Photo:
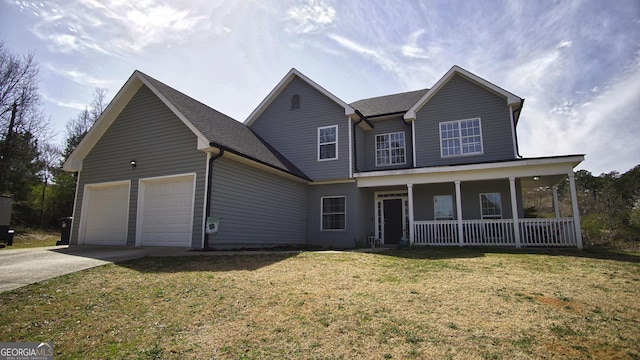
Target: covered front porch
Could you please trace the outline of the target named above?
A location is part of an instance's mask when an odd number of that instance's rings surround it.
[[[385,244],[391,243],[389,228],[400,215],[392,216],[391,211],[402,211],[402,237],[409,240],[412,245],[441,246],[498,246],[529,247],[574,247],[583,248],[573,168],[585,158],[581,155],[571,156],[525,159],[491,163],[356,173],[358,187],[375,189],[376,217],[374,239]],[[555,218],[523,218],[521,189],[527,187],[543,187],[549,189],[554,202]],[[568,179],[572,208],[571,216],[561,216],[558,201],[557,185]],[[385,204],[387,198],[399,198],[404,203],[403,210],[394,210]]]

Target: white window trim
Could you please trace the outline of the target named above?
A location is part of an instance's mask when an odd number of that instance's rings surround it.
[[[386,133],[380,134],[376,134],[374,139],[375,157],[376,167],[394,166],[399,165],[403,165],[407,163],[406,139],[406,134],[403,130],[398,132]],[[403,162],[384,164],[380,164],[378,161],[378,150],[377,146],[378,142],[378,137],[382,136],[386,136],[390,137],[395,134],[403,134],[403,144],[402,148],[404,152],[404,160]],[[392,159],[391,152],[391,146],[387,149],[389,152],[389,159]]]
[[[404,226],[408,223],[409,213],[409,204],[408,191],[395,191],[382,191],[374,193],[375,232],[374,232],[376,239],[381,241],[381,244],[384,244],[384,224],[384,211],[383,204],[384,200],[401,199],[403,204],[403,214],[402,221],[404,234],[409,234],[409,230]]]
[[[318,127],[317,132],[317,161],[328,161],[337,160],[338,158],[338,125],[332,125],[330,126]],[[320,131],[323,129],[327,129],[330,128],[335,128],[335,134],[336,138],[334,142],[329,142],[321,144],[320,141]],[[320,158],[321,150],[320,152],[321,146],[322,145],[328,145],[331,144],[335,144],[335,157],[331,158],[322,159]]]
[[[439,146],[440,150],[441,158],[450,158],[468,156],[475,156],[484,154],[483,134],[482,127],[482,122],[480,117],[474,117],[476,118],[471,118],[449,121],[441,122],[438,124],[439,142]],[[481,151],[472,153],[462,154],[462,135],[459,136],[460,142],[460,155],[444,155],[442,145],[442,132],[441,127],[443,124],[454,123],[459,123],[464,121],[468,121],[471,120],[478,120],[480,129],[480,141]]]
[[[479,196],[480,214],[482,219],[485,220],[491,220],[502,219],[503,217],[502,195],[500,192],[492,192],[490,193],[480,193]],[[490,195],[492,194],[498,194],[500,198],[499,206],[500,208],[500,217],[489,216],[485,216],[483,213],[482,198],[483,195]]]
[[[196,189],[197,189],[197,183],[196,181],[197,173],[183,173],[181,174],[168,175],[144,178],[138,178],[138,194],[137,205],[135,246],[137,247],[142,246],[142,238],[143,228],[142,219],[145,207],[144,199],[145,200],[146,185],[151,182],[183,178],[193,178],[193,188],[191,196],[191,210],[190,223],[193,224],[195,212],[194,209]],[[193,242],[193,227],[191,227],[191,242]]]
[[[455,220],[455,214],[454,199],[453,195],[448,194],[445,194],[441,195],[435,195],[433,196],[434,214],[434,220]],[[451,218],[438,218],[437,215],[436,197],[449,197],[451,200],[451,206],[452,214]]]
[[[323,231],[327,231],[332,232],[339,231],[341,232],[346,231],[347,223],[347,207],[346,196],[344,195],[338,195],[334,196],[322,196],[320,199],[320,230]],[[324,225],[323,219],[325,214],[324,211],[323,205],[324,199],[332,199],[334,198],[343,198],[344,200],[344,228],[342,229],[324,229],[323,225]],[[330,213],[333,214],[340,214],[338,213]]]

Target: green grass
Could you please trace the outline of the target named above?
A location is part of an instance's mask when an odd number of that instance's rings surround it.
[[[640,257],[636,254],[584,251],[507,251],[480,249],[407,249],[383,253],[327,252],[146,258],[115,265],[107,265],[0,294],[0,331],[3,341],[54,341],[57,358],[74,359],[97,358],[159,359],[298,359],[366,359],[483,358],[494,359],[535,358],[640,358]]]

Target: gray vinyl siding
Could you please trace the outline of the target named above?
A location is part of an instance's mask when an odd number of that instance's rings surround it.
[[[454,218],[456,218],[456,208],[455,187],[454,183],[438,183],[434,184],[414,185],[413,189],[414,195],[414,221],[430,221],[435,219],[434,210],[434,201],[433,197],[436,195],[453,195]],[[464,202],[463,205],[463,214],[467,214],[464,210]]]
[[[467,80],[457,74],[421,109],[417,113],[415,122],[417,167],[462,164],[506,160],[515,158],[512,135],[509,110],[505,99]],[[442,158],[440,150],[439,123],[448,121],[468,119],[477,117],[481,119],[483,147],[483,154]]]
[[[361,238],[366,238],[370,230],[362,225],[366,223],[367,217],[372,217],[371,210],[367,210],[366,205],[368,203],[367,196],[367,191],[357,188],[356,183],[344,183],[340,184],[320,185],[313,185],[308,187],[308,207],[309,215],[307,236],[310,244],[326,247],[339,248],[351,248],[355,246],[356,239]],[[345,196],[346,216],[346,226],[345,230],[321,230],[321,197]],[[369,206],[372,210],[373,205]]]
[[[502,219],[512,219],[510,187],[508,178],[496,180],[467,182],[461,182],[462,214],[462,219],[481,219],[480,193],[501,193]],[[429,221],[434,220],[434,201],[433,197],[436,195],[453,195],[454,217],[456,219],[456,195],[454,183],[438,183],[436,184],[426,184],[414,185],[414,219],[417,221]],[[516,188],[517,196],[519,217],[522,217],[522,208],[519,183]]]
[[[202,245],[202,227],[206,165],[206,154],[196,150],[197,141],[196,136],[144,85],[135,95],[96,144],[83,161],[83,168],[79,176],[78,191],[74,213],[71,242],[75,244],[78,240],[78,232],[85,185],[105,182],[131,180],[127,245],[134,245],[136,236],[136,224],[138,197],[138,179],[143,178],[190,173],[195,173],[196,177],[192,239],[192,247],[199,249]],[[131,159],[137,161],[137,167],[133,170],[130,164]]]
[[[313,180],[317,181],[344,178],[348,177],[349,171],[349,123],[342,107],[296,76],[282,91],[252,125],[250,128],[277,150]],[[338,125],[338,160],[318,161],[318,127]],[[298,95],[300,100],[300,109],[291,109],[291,99],[293,95]]]
[[[214,247],[249,247],[306,244],[307,198],[307,185],[256,169],[241,163],[223,157],[214,161],[212,171],[211,216],[219,218],[219,232],[209,238],[209,246]]]
[[[409,168],[413,166],[413,145],[411,124],[407,125],[400,116],[399,117],[387,120],[375,121],[373,130],[366,132],[365,138],[366,150],[366,168],[362,170],[364,171],[398,169]],[[405,140],[405,162],[406,163],[388,166],[376,166],[376,135],[392,133],[396,132],[404,132]]]

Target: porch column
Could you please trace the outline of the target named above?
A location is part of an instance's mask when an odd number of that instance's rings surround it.
[[[555,214],[555,218],[557,219],[561,217],[559,205],[558,192],[558,187],[559,186],[555,185],[552,187],[553,195],[553,203]]]
[[[461,181],[457,180],[455,181],[456,201],[456,210],[457,222],[458,234],[459,246],[464,246],[464,237],[463,230],[462,215],[461,192]]]
[[[407,184],[408,192],[408,209],[409,215],[408,213],[409,219],[409,240],[410,244],[414,244],[414,209],[413,188],[413,184]]]
[[[516,191],[515,177],[509,177],[510,190],[511,200],[512,214],[514,233],[516,248],[520,248],[521,244],[519,228],[519,222],[518,211]]]
[[[568,175],[570,187],[572,207],[572,211],[574,223],[574,227],[576,236],[577,246],[578,249],[583,249],[582,235],[581,232],[579,211],[577,199],[577,192],[575,182],[575,174],[571,171]]]

